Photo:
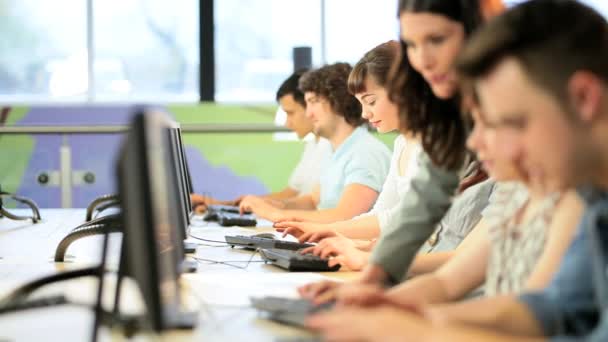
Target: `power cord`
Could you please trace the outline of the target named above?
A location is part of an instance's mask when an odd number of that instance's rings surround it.
[[[93,214],[96,209],[97,211],[98,206],[107,202],[112,202],[110,203],[119,202],[120,200],[119,195],[115,194],[106,194],[108,195],[103,195],[93,200],[89,205],[86,210],[86,214],[85,221],[89,221],[93,218]]]
[[[255,263],[259,262],[262,263],[266,261],[262,260],[255,260],[254,262],[253,258],[259,253],[259,249],[256,249],[249,259],[250,260],[236,261],[220,261],[209,259],[204,258],[200,258],[195,256],[191,257],[199,263],[205,262],[211,264],[219,264],[229,266],[236,268],[246,270],[251,263]],[[245,266],[235,265],[233,264],[236,263],[246,263]]]
[[[201,238],[190,233],[189,236],[190,237],[194,239],[206,242],[217,243],[222,244],[221,246],[215,245],[207,245],[213,247],[240,246],[250,248],[254,247],[250,244],[244,243],[229,243],[225,241],[213,240],[202,238]]]
[[[99,272],[99,267],[89,267],[70,271],[65,271],[60,273],[54,274],[33,280],[17,288],[0,300],[0,305],[3,306],[17,305],[26,299],[28,295],[39,288],[47,285],[53,283],[76,278],[88,276],[97,276]]]
[[[216,243],[220,243],[221,245],[206,244],[204,243],[196,242],[192,242],[198,246],[211,247],[226,247],[228,246],[227,242],[223,241],[209,240],[205,239],[195,236],[190,233],[188,233],[188,236],[194,239],[195,239],[203,241]]]
[[[34,224],[39,222],[42,220],[37,204],[31,199],[3,191],[0,191],[0,217],[5,217],[9,219],[16,220],[31,220]],[[21,216],[12,214],[3,207],[2,202],[2,197],[6,197],[11,199],[27,206],[32,210],[32,216]]]
[[[217,243],[218,243],[222,244],[221,248],[222,247],[233,245],[226,242],[227,241],[212,240],[199,237],[194,235],[190,233],[189,236],[194,239],[206,242]]]
[[[84,223],[72,229],[70,233],[65,236],[60,242],[56,248],[54,258],[55,262],[65,262],[65,255],[68,248],[73,242],[85,237],[110,233],[122,232],[121,218],[120,214],[115,214],[113,215],[109,215],[94,219]]]
[[[2,314],[20,311],[40,308],[53,306],[57,306],[62,305],[71,304],[64,295],[56,295],[47,297],[22,301],[16,302],[10,302],[4,305],[0,306],[0,314]]]
[[[117,201],[115,202],[110,202],[106,204],[98,206],[96,210],[94,212],[92,219],[96,219],[101,217],[102,212],[108,209],[112,208],[116,208],[120,209],[121,207],[121,202]]]
[[[68,248],[73,242],[85,237],[104,234],[109,233],[114,233],[123,232],[121,224],[111,223],[107,224],[93,224],[83,225],[75,228],[67,235],[61,240],[56,249],[54,257],[54,262],[64,262],[66,253]]]

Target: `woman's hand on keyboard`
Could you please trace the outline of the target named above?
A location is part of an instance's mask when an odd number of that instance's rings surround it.
[[[206,211],[207,210],[207,206],[213,204],[221,204],[220,201],[216,200],[209,196],[192,193],[190,196],[192,207],[193,210],[197,213],[202,213]]]
[[[434,329],[431,323],[412,313],[389,305],[384,305],[371,308],[355,307],[341,307],[336,309],[315,314],[308,318],[306,322],[307,327],[319,332],[324,339],[330,341],[427,341],[429,337],[442,329]],[[444,336],[438,340],[442,341],[449,340],[449,334]]]
[[[212,205],[235,205],[234,201],[224,201],[215,199],[212,197],[207,195],[203,195],[192,193],[191,192],[190,196],[192,208],[196,213],[202,213],[207,210],[207,206]]]
[[[304,242],[309,241],[309,237],[314,233],[321,231],[327,231],[329,225],[325,224],[312,222],[308,221],[288,220],[289,221],[283,220],[277,222],[273,225],[278,232],[282,232],[284,236],[291,235],[297,238],[300,242]]]
[[[339,264],[348,268],[353,271],[358,271],[363,269],[367,265],[369,257],[369,253],[361,250],[357,247],[357,243],[353,240],[340,235],[323,239],[316,246],[307,248],[300,251],[303,253],[310,253],[325,259],[329,257],[328,265],[332,267]]]
[[[321,281],[307,284],[298,288],[298,292],[302,298],[308,299],[317,305],[329,302],[335,300],[335,295],[337,291],[345,283],[336,281],[326,280]]]
[[[259,217],[267,220],[274,221],[282,217],[281,210],[275,207],[268,202],[262,198],[257,196],[245,196],[241,201],[239,205],[239,210],[242,215],[247,212],[251,212]]]

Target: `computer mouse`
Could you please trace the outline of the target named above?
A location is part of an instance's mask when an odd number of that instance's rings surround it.
[[[276,239],[275,235],[272,233],[261,233],[253,235],[253,237],[269,239]]]

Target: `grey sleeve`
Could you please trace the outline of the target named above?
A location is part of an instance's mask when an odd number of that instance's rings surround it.
[[[436,245],[427,247],[425,252],[438,252],[454,250],[466,237],[481,219],[481,213],[488,204],[489,198],[495,185],[493,180],[489,179],[470,187],[454,198],[452,205],[444,217],[441,219],[436,237]]]
[[[412,180],[410,190],[398,203],[398,213],[392,217],[382,232],[378,242],[372,253],[371,262],[386,271],[393,281],[400,281],[404,278],[411,263],[419,249],[433,232],[437,224],[449,208],[452,197],[459,183],[458,171],[448,171],[434,165],[428,156],[424,152],[419,159],[420,166],[419,170]]]

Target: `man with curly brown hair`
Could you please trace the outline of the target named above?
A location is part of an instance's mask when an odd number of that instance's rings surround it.
[[[371,135],[363,124],[362,111],[359,101],[347,91],[347,81],[352,68],[348,63],[334,63],[306,73],[301,77],[299,85],[305,96],[307,116],[313,121],[313,133],[330,141],[333,151],[331,158],[322,168],[319,187],[307,194],[285,201],[282,208],[275,207],[264,201],[254,198],[245,198],[241,203],[241,210],[250,210],[258,216],[275,222],[287,219],[291,219],[321,222],[332,222],[348,219],[370,210],[377,198],[389,169],[390,159],[390,151],[385,145]]]

